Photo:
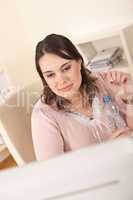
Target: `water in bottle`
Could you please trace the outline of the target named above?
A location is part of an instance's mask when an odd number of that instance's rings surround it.
[[[116,105],[114,101],[113,103],[110,97],[110,96],[107,95],[103,97],[104,105],[104,109],[107,120],[108,125],[109,127],[112,131],[113,132],[117,129],[126,127],[126,124],[119,111],[119,109],[117,105]]]

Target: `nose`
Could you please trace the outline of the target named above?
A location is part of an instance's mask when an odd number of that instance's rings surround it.
[[[68,80],[66,76],[60,73],[56,76],[56,85],[59,89],[60,88],[67,83],[67,79]]]

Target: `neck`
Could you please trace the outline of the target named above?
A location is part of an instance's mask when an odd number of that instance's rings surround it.
[[[73,112],[74,110],[77,111],[75,110],[79,111],[87,108],[88,104],[87,105],[87,100],[86,95],[82,95],[81,92],[79,92],[75,94],[71,100],[71,108],[70,108]]]

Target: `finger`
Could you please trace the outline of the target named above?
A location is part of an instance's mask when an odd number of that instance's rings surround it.
[[[126,132],[130,130],[130,128],[129,127],[125,127],[121,129],[122,132]]]
[[[115,138],[119,136],[124,133],[128,132],[130,129],[127,127],[119,129],[112,134],[112,138]]]
[[[115,83],[117,84],[121,84],[121,76],[122,78],[123,73],[118,71],[115,71]]]
[[[121,84],[125,83],[128,79],[128,77],[125,73],[117,71],[116,72],[116,83],[121,85]]]
[[[115,82],[114,81],[112,76],[112,72],[108,72],[106,76],[106,79],[111,83]]]
[[[117,72],[115,71],[111,71],[110,74],[110,83],[112,83],[116,84],[117,82]]]
[[[112,79],[113,83],[117,83],[117,72],[116,71],[112,71],[112,75],[111,73],[112,77]]]
[[[117,84],[121,84],[121,80],[122,74],[121,72],[116,72],[116,80]]]
[[[105,79],[107,74],[106,72],[100,72],[99,75],[103,78],[101,79]]]
[[[121,82],[122,84],[127,82],[130,78],[130,76],[126,74],[122,74],[121,77]]]
[[[111,82],[118,84],[123,84],[127,82],[129,79],[130,81],[130,75],[129,74],[117,71],[112,71],[111,75],[112,77],[112,81]]]

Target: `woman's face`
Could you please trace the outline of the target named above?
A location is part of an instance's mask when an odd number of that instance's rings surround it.
[[[56,95],[61,96],[67,99],[72,100],[75,94],[79,93],[79,89],[81,84],[82,79],[81,76],[81,61],[71,60],[65,59],[58,56],[54,54],[48,53],[45,54],[45,55],[40,58],[39,63],[43,76],[47,83],[49,87]]]

